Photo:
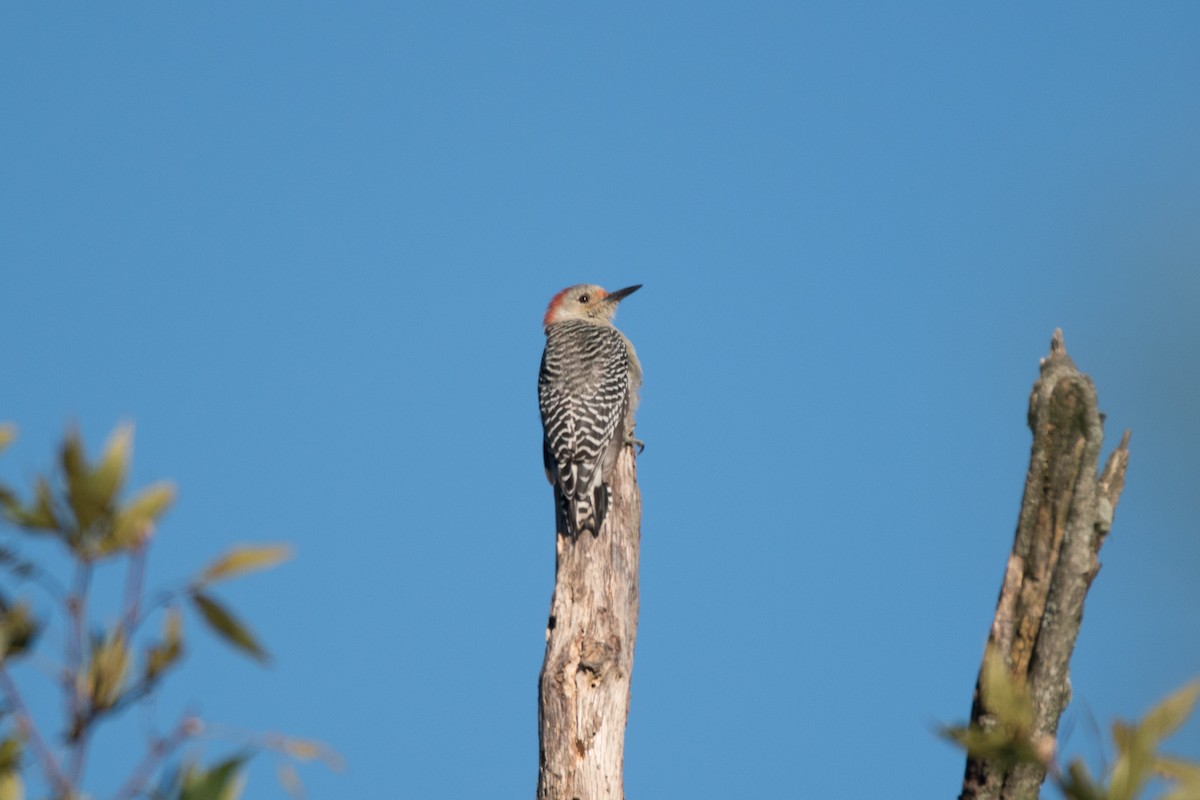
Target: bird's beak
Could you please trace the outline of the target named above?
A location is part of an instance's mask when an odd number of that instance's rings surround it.
[[[609,303],[616,304],[642,287],[642,284],[637,284],[607,294],[604,298],[604,302]]]

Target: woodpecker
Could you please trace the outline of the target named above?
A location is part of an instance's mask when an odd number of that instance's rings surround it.
[[[563,289],[550,300],[543,322],[547,339],[539,374],[539,402],[544,434],[544,460],[547,477],[554,486],[568,533],[574,539],[584,530],[598,536],[609,506],[609,480],[621,447],[633,443],[634,413],[642,376],[641,367],[632,344],[611,323],[620,301],[642,287],[638,284],[610,293],[596,285],[580,284]]]

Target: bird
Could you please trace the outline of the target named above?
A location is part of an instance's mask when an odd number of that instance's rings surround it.
[[[641,366],[631,342],[612,324],[619,302],[642,287],[639,283],[610,293],[595,284],[576,284],[553,295],[543,318],[546,341],[538,378],[539,405],[543,429],[543,450],[546,475],[553,486],[567,533],[573,540],[586,531],[598,537],[610,504],[611,490],[609,481],[622,445],[642,444],[633,439],[634,418],[642,376]]]

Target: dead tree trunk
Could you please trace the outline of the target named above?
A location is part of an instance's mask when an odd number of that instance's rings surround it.
[[[539,683],[539,755],[538,800],[623,800],[623,748],[630,694],[630,682],[638,615],[638,576],[641,505],[633,446],[622,448],[611,479],[612,500],[601,530],[594,536],[584,531],[575,541],[568,534],[560,513],[558,521],[556,579],[547,629],[547,646]]]
[[[1033,741],[1050,753],[1061,715],[1070,700],[1069,661],[1081,624],[1085,596],[1099,569],[1098,553],[1109,530],[1123,486],[1128,459],[1128,431],[1100,473],[1097,469],[1103,436],[1103,419],[1092,380],[1080,372],[1066,353],[1061,330],[1056,330],[1030,399],[1029,424],[1033,434],[1032,452],[1016,533],[987,645],[1000,653],[1016,682],[1027,687],[1034,703]],[[1037,797],[1046,769],[1032,762],[1012,766],[999,761],[968,757],[960,800],[1014,800]],[[981,701],[980,685],[977,681],[970,723],[986,730],[997,724]]]

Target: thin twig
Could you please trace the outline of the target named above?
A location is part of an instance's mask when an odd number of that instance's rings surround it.
[[[49,783],[67,796],[71,795],[72,786],[63,772],[56,758],[47,746],[31,716],[16,685],[3,662],[0,660],[0,691],[2,691],[19,726],[29,739],[37,755]]]
[[[89,720],[80,729],[69,751],[69,758],[67,772],[72,785],[77,786],[81,785],[87,750],[90,739],[91,725]]]
[[[66,590],[56,578],[33,562],[22,559],[16,551],[5,546],[0,548],[0,569],[3,569],[19,581],[29,580],[39,585],[52,597],[61,603],[66,595]]]
[[[126,782],[114,796],[114,800],[131,800],[141,793],[163,761],[187,739],[195,734],[199,725],[198,720],[189,713],[185,713],[169,735],[154,742],[140,764],[135,768]]]
[[[88,595],[91,581],[92,563],[81,557],[77,562],[72,590],[67,606],[71,629],[68,640],[68,677],[71,683],[68,694],[71,699],[68,727],[68,760],[67,775],[71,786],[79,786],[82,777],[89,739],[89,714],[85,713],[84,682],[81,677],[86,658],[85,644]]]
[[[67,598],[66,606],[69,623],[69,630],[66,645],[66,678],[68,682],[69,712],[68,729],[74,739],[78,724],[83,714],[83,700],[80,676],[85,657],[85,635],[87,596],[91,574],[91,563],[81,558],[76,565],[71,593]]]
[[[139,615],[143,584],[146,555],[146,545],[144,540],[136,546],[129,554],[129,565],[126,577],[125,592],[123,604],[123,627],[127,642],[131,639],[139,619]]]
[[[139,599],[140,608],[138,610],[138,616],[132,627],[127,629],[127,640],[131,640],[141,624],[151,617],[155,611],[167,608],[189,592],[190,586],[186,584],[181,584],[180,588],[159,590],[143,604]]]

